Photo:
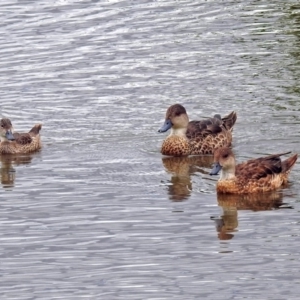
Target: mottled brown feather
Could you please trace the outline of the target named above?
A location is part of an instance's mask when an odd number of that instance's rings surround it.
[[[166,116],[166,120],[170,120],[172,121],[183,115],[186,117],[187,123],[185,136],[169,135],[162,144],[161,153],[165,155],[178,156],[204,154],[212,154],[215,148],[226,146],[230,146],[232,141],[232,128],[236,122],[237,116],[235,112],[232,112],[228,115],[222,118],[218,113],[214,117],[199,121],[188,121],[188,117],[185,108],[179,104],[174,104],[167,109]],[[172,123],[172,128],[176,129],[180,128],[180,125]]]
[[[216,135],[221,132],[225,130],[229,130],[228,131],[232,130],[237,118],[237,116],[235,112],[231,112],[230,114],[222,118],[221,117],[221,116],[217,114],[213,118],[209,118],[205,120],[197,121],[193,121],[189,122],[189,124],[186,135],[189,139],[199,136],[204,137],[208,135]]]
[[[289,173],[297,159],[298,155],[296,154],[287,159],[288,160],[281,161],[280,156],[290,153],[291,152],[287,152],[249,160],[235,166],[234,159],[234,155],[231,149],[223,146],[223,148],[217,149],[214,154],[214,161],[222,166],[222,172],[229,173],[228,169],[235,168],[234,177],[228,178],[224,175],[225,179],[220,178],[217,184],[217,191],[224,193],[232,193],[241,194],[245,193],[266,192],[276,189],[287,183]]]
[[[30,153],[39,150],[41,147],[41,142],[39,132],[42,126],[41,124],[37,124],[27,133],[21,133],[13,132],[13,136],[16,140],[5,140],[0,143],[0,154],[9,154]],[[12,131],[12,125],[10,119],[2,119],[0,122],[1,128],[0,132],[2,137],[5,137],[5,133],[8,129]]]
[[[33,127],[29,132],[30,135],[33,136],[38,135],[42,127],[42,124],[37,124],[33,126]]]
[[[187,138],[190,139],[195,138],[199,136],[203,138],[210,134],[215,135],[221,132],[222,132],[222,121],[216,118],[210,118],[205,120],[199,121],[190,121],[188,127],[186,134]]]
[[[17,133],[12,134],[14,135],[15,140],[17,144],[23,145],[30,144],[32,141],[32,139],[30,135],[28,134],[30,133],[25,133],[21,134]]]

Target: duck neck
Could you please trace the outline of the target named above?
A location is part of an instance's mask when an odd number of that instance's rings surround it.
[[[5,137],[3,136],[2,136],[0,136],[0,142],[5,142],[9,140]]]
[[[173,128],[172,126],[170,135],[173,135],[186,138],[186,134],[187,128]]]
[[[223,169],[223,168],[221,169],[220,180],[227,180],[234,179],[235,177],[235,167],[233,167],[229,169]]]

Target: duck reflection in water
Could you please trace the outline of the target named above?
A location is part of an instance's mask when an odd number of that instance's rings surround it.
[[[168,187],[168,192],[170,200],[175,201],[183,201],[188,199],[191,193],[192,189],[192,181],[191,176],[197,172],[208,174],[209,172],[205,170],[205,168],[209,169],[213,162],[213,155],[208,155],[206,156],[200,156],[178,157],[163,157],[162,160],[163,165],[167,172],[171,174],[171,178]]]
[[[0,155],[1,166],[0,170],[1,182],[3,188],[10,188],[14,186],[15,179],[16,175],[16,172],[12,165],[16,166],[24,164],[28,164],[32,161],[32,156],[28,154],[20,155],[13,155],[7,154],[5,155]]]
[[[283,202],[283,195],[281,191],[273,191],[268,193],[254,194],[245,194],[241,195],[235,194],[228,194],[218,193],[217,196],[218,204],[223,210],[223,215],[220,217],[211,217],[211,219],[215,221],[217,233],[220,240],[225,240],[232,239],[234,236],[233,232],[237,231],[238,223],[238,210],[242,210],[263,211],[284,208],[291,208],[290,206],[286,206]]]

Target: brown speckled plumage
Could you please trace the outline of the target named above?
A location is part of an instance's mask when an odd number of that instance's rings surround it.
[[[177,136],[169,136],[168,138],[164,140],[161,149],[161,153],[165,155],[176,156],[186,156],[190,154],[191,154],[189,142],[186,138]]]
[[[41,124],[37,124],[27,133],[17,133],[13,132],[13,128],[10,120],[6,118],[0,120],[0,135],[1,139],[0,146],[0,154],[21,154],[30,153],[39,150],[41,147],[41,142],[39,132],[42,126]],[[6,138],[6,134],[8,131],[12,133],[14,140],[9,140]]]
[[[181,104],[176,104],[169,107],[166,113],[165,123],[169,122],[170,126],[167,130],[171,127],[171,133],[164,141],[161,148],[161,153],[165,155],[174,156],[182,156],[202,154],[212,154],[215,148],[225,146],[230,146],[232,141],[232,129],[237,117],[235,112],[230,113],[229,115],[223,118],[219,115],[215,115],[214,117],[199,121],[189,121],[185,108]],[[158,131],[161,132],[166,132],[165,128]]]
[[[223,147],[216,150],[214,154],[214,161],[222,167],[221,176],[217,184],[217,191],[221,193],[244,194],[249,193],[268,192],[279,188],[287,183],[289,173],[297,159],[298,155],[296,154],[283,161],[279,157],[290,152],[284,153],[276,154],[265,157],[250,160],[237,165],[235,165],[235,160],[234,155],[231,149],[227,147]]]

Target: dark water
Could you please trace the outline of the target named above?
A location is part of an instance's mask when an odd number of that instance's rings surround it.
[[[34,123],[42,122],[43,151],[29,156],[1,157],[0,248],[0,299],[286,299],[299,299],[299,232],[300,166],[296,164],[290,176],[290,187],[258,198],[217,197],[215,190],[216,178],[209,177],[211,158],[162,158],[159,148],[165,135],[156,133],[163,120],[166,108],[173,103],[183,103],[192,119],[235,110],[239,114],[234,133],[234,149],[239,161],[281,151],[300,152],[300,7],[297,1],[157,1],[7,1],[1,1],[0,50],[0,82],[1,116],[10,117],[16,130],[29,130]]]

